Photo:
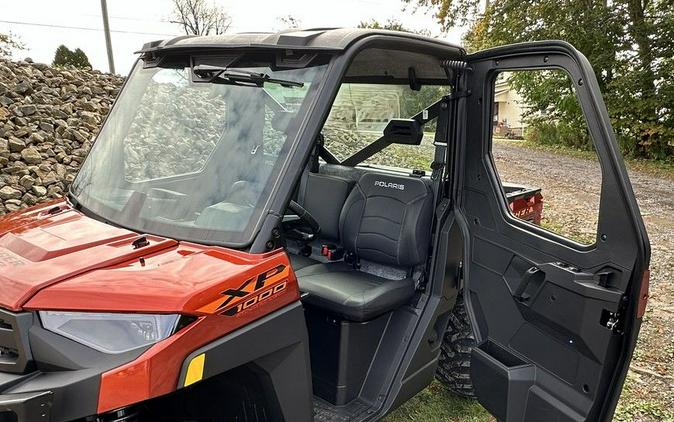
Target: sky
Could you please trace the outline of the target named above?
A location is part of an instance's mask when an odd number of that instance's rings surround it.
[[[71,49],[80,48],[86,53],[94,69],[108,71],[108,66],[104,34],[102,28],[101,5],[99,0],[26,0],[16,1],[0,0],[0,33],[10,33],[18,37],[27,48],[15,54],[16,59],[30,58],[37,62],[51,63],[56,49],[61,43]],[[233,20],[229,32],[263,31],[281,30],[284,26],[278,19],[290,15],[300,21],[302,27],[348,27],[373,18],[383,23],[390,19],[397,19],[410,29],[429,29],[433,35],[459,44],[463,30],[459,28],[443,34],[431,12],[407,6],[400,0],[259,0],[253,1],[211,0],[223,7]],[[169,22],[172,10],[172,0],[107,0],[116,73],[128,74],[136,58],[135,52],[146,42],[182,35],[182,28]]]

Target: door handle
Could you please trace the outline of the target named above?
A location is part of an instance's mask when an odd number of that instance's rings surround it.
[[[545,273],[540,268],[536,266],[531,266],[524,274],[513,296],[517,301],[522,302],[526,302],[531,296],[525,295],[525,291],[533,279],[541,275],[544,277]]]
[[[575,293],[586,297],[615,302],[620,300],[622,293],[618,290],[610,288],[611,280],[613,276],[612,272],[606,270],[595,273],[588,273],[570,265],[558,262],[552,263],[544,263],[533,266],[524,273],[518,286],[513,294],[513,298],[521,303],[526,303],[532,299],[533,292],[531,287],[532,281],[537,287],[541,287],[544,282],[548,282]],[[526,294],[527,289],[531,294]]]

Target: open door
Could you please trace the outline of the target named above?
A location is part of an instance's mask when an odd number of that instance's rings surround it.
[[[501,421],[591,421],[610,420],[618,400],[635,344],[647,298],[650,245],[592,68],[585,57],[568,44],[560,42],[542,42],[501,47],[468,56],[469,68],[460,88],[466,93],[459,104],[466,138],[457,156],[457,203],[466,233],[464,287],[465,298],[478,343],[472,354],[471,373],[478,400]],[[517,217],[510,207],[492,153],[492,135],[496,130],[494,101],[499,74],[522,70],[562,71],[571,81],[597,155],[601,181],[598,189],[597,230],[587,245]],[[508,123],[508,137],[520,137]],[[543,188],[544,205],[547,192]]]

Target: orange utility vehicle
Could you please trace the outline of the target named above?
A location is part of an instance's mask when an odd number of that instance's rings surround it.
[[[429,385],[436,375],[456,393],[475,397],[501,421],[610,421],[620,394],[644,312],[650,249],[647,236],[592,69],[586,59],[569,44],[551,41],[502,47],[468,55],[461,47],[408,33],[347,29],[316,29],[299,31],[178,38],[146,44],[65,199],[8,215],[0,221],[0,422],[372,421],[379,419]],[[496,74],[511,69],[562,69],[572,76],[601,164],[603,180],[597,239],[593,246],[582,246],[515,217],[490,155],[491,109]],[[339,148],[328,145],[326,122],[341,86],[367,84],[416,92],[435,86],[442,94],[409,116],[358,115],[342,119],[367,128],[368,139],[337,134]],[[384,167],[372,163],[372,157],[393,147],[430,150],[430,169]],[[527,207],[541,204],[539,198],[521,198]]]

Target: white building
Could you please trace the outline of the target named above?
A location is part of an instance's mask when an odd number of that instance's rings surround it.
[[[496,82],[493,109],[493,131],[495,136],[520,138],[523,137],[527,124],[524,118],[527,106],[523,98],[516,90],[512,88],[509,82],[509,73],[502,73],[498,77]]]

